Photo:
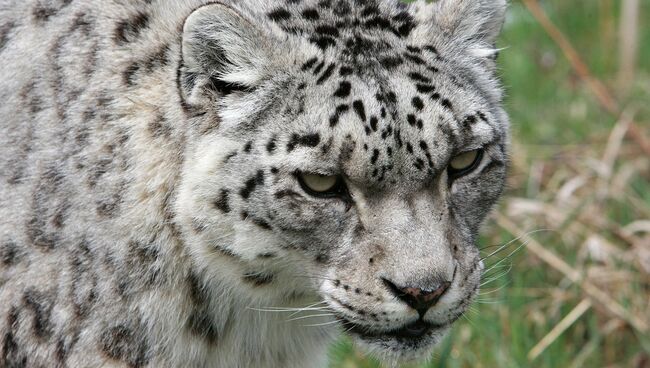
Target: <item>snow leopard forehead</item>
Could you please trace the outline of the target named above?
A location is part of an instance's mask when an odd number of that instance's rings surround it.
[[[339,1],[289,1],[265,5],[264,12],[246,10],[244,2],[242,13],[264,18],[262,33],[272,34],[276,41],[266,76],[258,91],[253,92],[258,107],[254,114],[240,113],[238,103],[224,104],[223,120],[229,125],[235,125],[235,135],[249,135],[248,129],[256,130],[263,140],[250,143],[262,147],[267,155],[293,156],[302,165],[301,169],[328,174],[342,172],[351,179],[375,187],[426,181],[437,176],[455,154],[495,143],[504,153],[507,133],[505,115],[500,109],[501,91],[493,76],[493,60],[477,54],[476,50],[489,46],[486,42],[454,37],[433,18],[435,7],[421,2],[409,5],[394,1]],[[235,123],[227,122],[232,115],[241,120]]]

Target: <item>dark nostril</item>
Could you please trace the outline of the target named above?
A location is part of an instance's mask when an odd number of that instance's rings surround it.
[[[422,316],[433,306],[434,306],[451,285],[451,283],[446,281],[438,283],[426,288],[412,287],[399,287],[387,279],[382,279],[385,285],[391,290],[393,294],[412,308],[416,310]]]

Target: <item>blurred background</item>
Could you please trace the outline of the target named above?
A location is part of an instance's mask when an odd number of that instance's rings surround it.
[[[480,246],[487,262],[482,291],[471,311],[458,321],[450,334],[440,345],[429,363],[415,367],[650,367],[650,25],[650,0],[511,0],[508,18],[499,45],[504,48],[499,57],[500,70],[507,93],[505,104],[512,120],[513,144],[509,189],[490,220],[486,224]],[[377,363],[364,358],[345,338],[331,349],[332,368],[380,367]]]

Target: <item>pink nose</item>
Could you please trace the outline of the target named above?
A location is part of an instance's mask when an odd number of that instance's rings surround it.
[[[393,283],[385,279],[383,279],[386,286],[392,291],[395,296],[417,311],[422,317],[433,306],[435,305],[448,289],[452,285],[449,281],[441,282],[426,288],[415,287],[411,286],[407,287],[398,287]]]

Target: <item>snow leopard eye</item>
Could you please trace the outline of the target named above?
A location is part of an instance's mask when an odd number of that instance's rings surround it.
[[[482,159],[483,155],[483,149],[479,149],[477,150],[467,151],[456,156],[451,160],[448,169],[449,175],[453,178],[457,178],[468,174],[472,171],[478,166]]]
[[[344,182],[341,176],[335,175],[324,175],[308,173],[299,173],[297,176],[299,182],[304,190],[309,194],[318,197],[333,197],[346,195],[347,191]]]

